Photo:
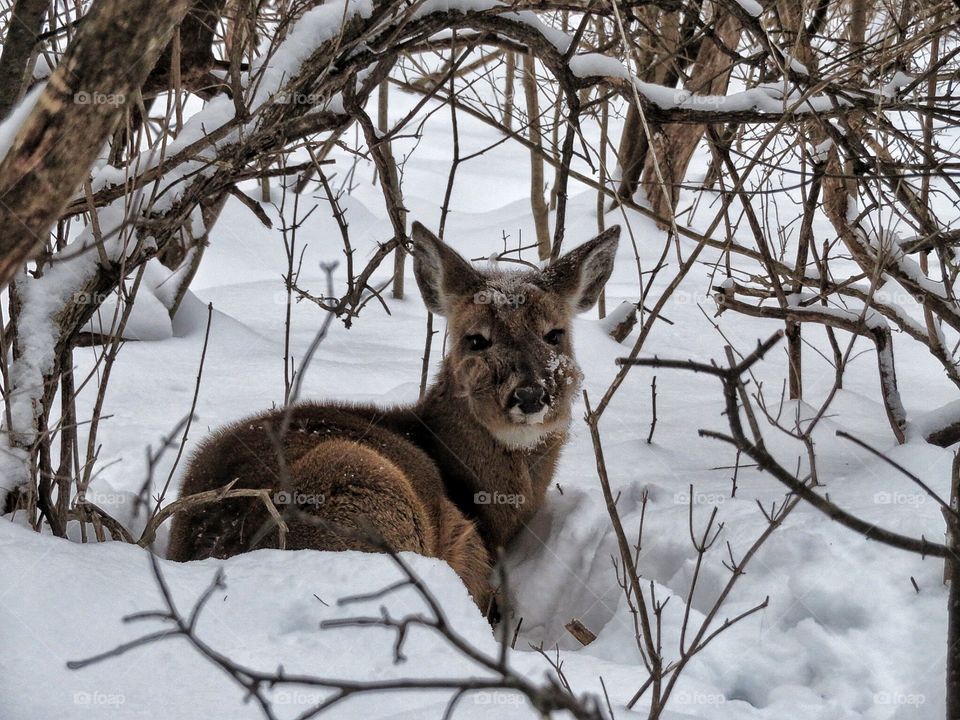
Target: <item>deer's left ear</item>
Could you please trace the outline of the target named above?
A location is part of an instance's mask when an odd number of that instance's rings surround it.
[[[576,312],[583,312],[590,309],[596,303],[603,288],[612,273],[620,232],[620,225],[614,225],[588,242],[576,248],[560,258],[551,266],[542,271],[538,284],[547,290],[566,297]]]
[[[411,237],[414,248],[414,273],[425,304],[431,312],[444,316],[449,312],[451,300],[458,296],[464,297],[474,294],[481,283],[481,277],[469,263],[426,228],[418,222],[413,222]]]

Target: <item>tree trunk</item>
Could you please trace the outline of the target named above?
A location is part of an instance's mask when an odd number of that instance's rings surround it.
[[[653,146],[648,152],[643,173],[642,184],[653,210],[663,217],[671,217],[679,198],[679,187],[685,176],[691,158],[706,129],[705,125],[670,125],[655,136]],[[725,93],[729,78],[729,59],[712,36],[702,42],[685,89],[697,95],[715,95]],[[740,22],[733,15],[725,15],[714,24],[715,35],[726,47],[736,47],[742,28]],[[658,222],[662,230],[668,228],[670,224]]]
[[[955,579],[950,582],[948,604],[947,660],[946,717],[949,720],[960,718],[960,583]],[[949,558],[946,562],[951,563],[953,578],[960,577],[960,562]],[[955,552],[960,552],[960,546],[955,544],[951,546]]]
[[[32,68],[31,60],[36,39],[42,27],[49,0],[17,0],[13,8],[9,22],[0,57],[0,119],[6,118],[15,103],[19,100],[26,85]]]
[[[789,42],[789,51],[792,57],[804,65],[811,74],[817,69],[817,59],[811,45],[805,21],[803,4],[790,0],[779,0],[778,10],[781,26]],[[803,288],[802,282],[810,248],[813,241],[812,228],[812,214],[816,206],[821,182],[818,174],[811,184],[810,191],[811,195],[801,228],[795,265],[796,272],[790,291],[798,294]],[[802,324],[788,321],[785,327],[788,358],[788,383],[790,399],[802,400]],[[807,138],[814,147],[826,138],[817,121],[802,124],[809,137],[804,139],[801,134],[801,143]],[[838,367],[838,374],[842,379],[842,373]]]
[[[956,553],[960,552],[960,539],[956,521],[945,512],[948,525],[948,546],[954,551],[954,557],[948,557],[945,562],[945,581],[949,582],[948,601],[948,620],[946,666],[946,719],[951,720],[960,717],[960,562],[956,558]],[[960,507],[960,455],[955,455],[952,467],[951,486],[951,508],[956,512]]]
[[[646,81],[662,84],[666,81],[670,66],[668,59],[676,55],[679,38],[679,18],[677,12],[664,12],[658,16],[660,10],[653,5],[640,9],[641,19],[648,27],[657,27],[660,32],[654,35],[658,48],[649,47],[636,58],[638,74]],[[649,147],[648,139],[639,110],[632,101],[629,106],[617,154],[620,167],[620,179],[617,196],[623,199],[632,198],[638,187]]]
[[[93,160],[123,114],[125,102],[138,92],[190,5],[189,0],[126,0],[122,3],[98,0],[87,14],[76,35],[0,165],[0,226],[6,230],[0,237],[0,285],[6,285],[26,261],[36,256],[43,249],[50,228],[60,215],[67,202],[86,177]]]
[[[539,260],[546,260],[550,258],[551,246],[547,203],[544,198],[544,161],[539,153],[531,148],[531,208],[535,224]],[[542,148],[542,138],[538,92],[535,73],[535,57],[527,52],[523,57],[523,83],[528,123],[528,136],[531,143],[538,148]]]
[[[848,38],[850,46],[850,51],[854,56],[858,56],[862,53],[865,46],[867,20],[870,9],[868,0],[850,0],[850,21],[848,27]],[[855,167],[852,159],[848,158],[844,164],[844,172],[846,176],[846,191],[853,200],[858,197],[858,184],[855,174]]]
[[[399,237],[404,237],[398,228],[405,228],[406,218],[406,211],[400,209],[403,207],[399,179],[396,173],[396,163],[393,158],[391,143],[387,141],[376,145],[372,150],[374,154],[382,156],[383,160],[376,164],[381,175],[380,179],[385,196],[391,196],[395,198],[393,203],[388,202],[388,209],[392,215],[398,212],[403,216],[398,225],[395,218],[394,225]],[[403,299],[405,292],[405,259],[406,255],[403,245],[399,244],[394,253],[394,271],[392,289],[392,298]],[[389,88],[389,81],[386,77],[378,87],[377,131],[381,137],[388,132]],[[389,177],[382,174],[384,166],[390,169]]]
[[[514,107],[516,64],[516,53],[512,51],[508,51],[505,55],[505,79],[504,90],[503,121],[504,125],[508,130],[512,130]]]
[[[223,13],[226,0],[191,0],[191,6],[179,27],[179,54],[173,42],[167,45],[144,83],[143,92],[147,95],[166,90],[176,85],[175,79],[185,88],[203,97],[211,97],[215,86],[222,84],[221,80],[213,76],[210,72],[214,64],[213,45],[214,31]],[[178,67],[173,67],[176,58]]]
[[[607,187],[608,180],[607,159],[609,119],[609,99],[603,99],[599,109],[600,139],[598,154],[598,168],[600,188],[597,192],[596,203],[596,214],[598,235],[605,230],[604,200],[605,196],[603,189]],[[594,22],[599,46],[605,45],[607,38],[603,22],[600,18]],[[604,288],[600,294],[597,305],[599,318],[603,320],[606,316],[606,297]]]

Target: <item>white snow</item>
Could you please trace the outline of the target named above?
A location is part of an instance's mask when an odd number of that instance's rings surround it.
[[[945,622],[942,565],[865,542],[802,506],[757,557],[719,618],[733,616],[770,595],[770,607],[727,633],[691,664],[669,708],[674,717],[778,719],[795,715],[882,720],[918,709],[934,718],[943,701],[935,670]],[[82,671],[66,671],[64,662],[106,650],[158,625],[121,622],[124,614],[157,609],[158,600],[144,551],[116,544],[79,546],[1,524],[0,560],[13,580],[0,590],[4,642],[17,651],[0,653],[0,691],[8,718],[77,717],[162,714],[167,719],[257,717],[238,689],[179,640],[141,650]],[[142,479],[143,446],[156,443],[189,409],[209,300],[216,308],[191,447],[212,427],[276,401],[282,395],[282,253],[279,240],[231,199],[220,222],[173,336],[156,342],[129,343],[122,350],[107,399],[101,460],[106,466],[91,488],[92,496],[134,529],[130,502]],[[695,435],[697,427],[723,428],[722,403],[715,380],[658,371],[659,418],[653,444],[645,444],[650,417],[649,373],[636,370],[614,401],[601,426],[607,462],[625,524],[635,533],[643,491],[649,495],[641,572],[670,603],[664,618],[665,655],[674,657],[694,556],[686,532],[688,484],[694,482],[695,522],[701,524],[714,504],[727,526],[722,536],[739,556],[764,526],[754,500],[770,504],[782,490],[755,470],[741,468],[737,498],[729,495],[732,453]],[[384,631],[318,631],[319,620],[377,611],[375,603],[352,610],[334,607],[336,598],[389,584],[396,577],[388,560],[379,556],[266,552],[226,561],[163,566],[184,607],[206,587],[218,566],[226,569],[227,589],[215,595],[200,631],[216,648],[251,666],[358,678],[467,673],[472,669],[440,643],[415,633],[404,665],[392,664],[391,636]],[[527,643],[559,644],[565,670],[577,691],[601,693],[601,674],[619,716],[643,678],[632,622],[609,559],[616,549],[598,487],[586,426],[576,420],[549,501],[510,553],[509,568],[523,630],[510,662],[534,679],[549,669]],[[834,427],[855,428],[945,493],[951,453],[916,442],[896,448],[876,396],[875,363],[868,357],[836,402],[841,424],[826,420],[817,446],[831,499],[886,526],[935,535],[940,511],[879,461],[836,442]],[[392,318],[370,307],[348,332],[335,324],[306,379],[307,397],[407,403],[416,399],[425,314],[415,291],[410,300],[391,304]],[[481,175],[467,178],[446,234],[457,249],[475,258],[499,247],[500,230],[533,232],[522,205],[493,214],[468,212],[472,182],[493,188]],[[675,325],[655,328],[648,350],[663,356],[722,358],[722,344],[693,305],[670,304],[666,312]],[[493,636],[454,575],[439,562],[413,558],[464,634],[482,648],[493,648]],[[591,397],[598,397],[616,371],[612,359],[625,353],[590,316],[576,321],[573,338]],[[332,717],[406,718],[440,716],[446,693],[421,693],[354,699]],[[429,153],[408,164],[409,206],[425,223],[438,216],[431,184],[441,187],[446,175]],[[389,225],[370,186],[345,201],[354,239],[368,251]],[[318,210],[302,233],[309,244],[304,274],[320,281],[315,261],[339,255],[333,222]],[[534,718],[531,708],[514,696],[484,696],[464,701],[455,718],[491,717]],[[704,569],[691,613],[698,622],[728,574],[716,554]],[[633,299],[632,251],[624,247],[608,295],[608,305]],[[569,246],[591,235],[592,194],[573,197]],[[292,717],[319,699],[309,688],[275,689],[280,717]],[[297,356],[309,342],[321,316],[312,306],[296,305],[293,339]],[[760,321],[724,325],[743,349],[774,327]],[[575,616],[599,636],[595,643],[580,649],[562,626]],[[507,199],[518,166],[504,157],[486,171],[501,174],[500,197]],[[784,363],[775,358],[757,370],[775,383]],[[775,437],[769,442],[787,458],[801,455]],[[76,352],[81,369],[93,359],[90,351]],[[816,393],[820,370],[811,371],[809,392]],[[635,217],[630,220],[650,234],[653,228]]]
[[[637,304],[625,301],[618,305],[609,312],[600,324],[609,333],[637,311]]]
[[[896,97],[900,90],[904,87],[909,86],[917,79],[906,74],[901,71],[897,71],[892,79],[883,85],[880,90],[881,94],[887,97]]]
[[[118,543],[88,546],[40,536],[6,521],[0,524],[0,559],[9,579],[0,592],[5,651],[0,659],[3,717],[85,718],[142,716],[144,708],[155,708],[168,718],[240,719],[261,717],[259,711],[229,679],[193,652],[183,639],[170,640],[82,670],[68,671],[65,664],[107,649],[105,641],[126,640],[169,627],[157,620],[121,624],[120,617],[142,610],[159,610],[165,607],[141,549]],[[404,645],[409,661],[392,665],[392,633],[382,630],[319,629],[322,621],[379,614],[382,605],[398,618],[413,613],[429,614],[425,603],[409,588],[385,600],[373,600],[342,607],[335,604],[347,588],[358,593],[378,590],[404,577],[388,557],[348,553],[290,553],[266,550],[224,562],[184,565],[163,562],[163,571],[179,608],[186,613],[222,566],[227,587],[214,593],[196,629],[200,637],[237,662],[266,672],[282,666],[287,674],[319,674],[329,678],[365,680],[374,666],[379,678],[445,678],[462,674],[487,674],[448,648],[435,632],[413,629]],[[431,587],[442,589],[447,616],[467,640],[490,655],[497,651],[489,628],[450,568],[438,561],[410,555],[405,557]],[[386,702],[396,716],[440,713],[448,692],[375,695],[355,700],[331,714],[336,718],[367,717]],[[291,717],[328,694],[321,689],[293,685],[267,691],[283,718]],[[32,627],[22,621],[37,605],[45,607],[51,622]],[[475,707],[474,718],[484,710],[482,699],[468,698],[463,707]],[[89,593],[91,580],[106,592],[95,602]],[[502,694],[504,704],[518,706],[519,697]],[[100,569],[90,578],[89,563],[94,561]]]
[[[834,145],[833,140],[828,138],[815,146],[814,150],[811,157],[815,162],[822,162],[826,161],[829,152]]]
[[[92,230],[89,226],[66,250],[67,259],[50,264],[40,278],[22,277],[16,280],[16,287],[23,306],[18,339],[20,351],[10,368],[12,430],[16,439],[29,444],[35,436],[34,419],[38,410],[36,399],[43,388],[44,374],[49,372],[54,354],[53,350],[58,336],[57,314],[72,295],[85,292],[84,287],[99,263]],[[103,249],[108,259],[117,260],[125,250],[123,239],[115,232],[124,222],[124,197],[99,212],[100,230],[103,236]]]
[[[941,563],[869,543],[802,504],[754,558],[712,627],[770,597],[768,607],[723,634],[689,664],[663,717],[720,720],[904,720],[942,717],[946,602]],[[33,533],[5,520],[0,523],[0,716],[5,720],[111,717],[226,720],[260,716],[239,689],[180,640],[144,648],[78,672],[64,663],[105,651],[159,627],[157,620],[123,623],[124,615],[161,608],[144,549],[114,543],[83,545]],[[144,526],[131,501],[145,479],[144,447],[155,446],[190,410],[207,318],[206,302],[214,305],[209,343],[188,454],[210,429],[283,400],[284,259],[280,235],[251,220],[249,210],[231,197],[215,227],[191,290],[173,321],[166,313],[176,278],[151,265],[130,330],[142,339],[125,344],[114,367],[99,438],[102,446],[89,496],[134,531]],[[647,497],[639,569],[645,586],[669,601],[663,616],[664,657],[674,660],[697,556],[688,537],[689,502],[699,529],[715,506],[724,525],[716,551],[708,555],[689,605],[692,622],[701,622],[728,576],[726,542],[738,559],[767,525],[756,505],[782,501],[783,487],[743,462],[731,497],[734,451],[696,434],[699,427],[724,431],[723,401],[716,378],[637,368],[631,371],[604,415],[601,432],[608,472],[629,537],[634,538]],[[321,620],[380,612],[377,601],[343,609],[336,599],[386,586],[399,577],[388,558],[363,554],[260,552],[224,561],[161,565],[179,604],[186,609],[223,567],[228,587],[215,593],[198,629],[211,646],[252,667],[360,679],[470,675],[477,669],[433,636],[415,630],[408,641],[406,664],[392,663],[392,635],[381,629],[320,631]],[[543,507],[511,548],[507,560],[516,616],[524,621],[510,664],[531,679],[541,680],[550,667],[529,645],[558,646],[565,672],[576,692],[602,695],[601,675],[618,718],[646,717],[645,697],[632,714],[623,707],[645,679],[632,619],[610,560],[617,548],[599,486],[594,453],[578,399],[570,438]],[[944,525],[939,507],[886,464],[834,435],[837,428],[854,432],[948,496],[952,451],[926,445],[918,435],[928,422],[957,416],[956,392],[922,346],[898,335],[894,346],[908,425],[908,443],[897,446],[880,403],[877,366],[869,339],[857,339],[846,382],[815,434],[819,476],[833,501],[883,527],[940,541]],[[390,404],[414,402],[418,395],[426,313],[410,274],[407,300],[368,305],[349,331],[335,322],[304,379],[304,397]],[[485,257],[536,236],[530,215],[528,154],[506,143],[464,164],[458,172],[445,238],[466,257]],[[727,341],[747,352],[782,323],[711,313],[710,286],[731,284],[698,268],[682,284],[648,338],[642,355],[720,361]],[[412,217],[436,229],[451,158],[449,115],[433,114],[404,168],[404,199]],[[50,307],[79,286],[98,254],[90,252],[48,270],[31,288],[31,330],[20,339],[29,352],[15,370],[14,388],[36,389],[52,339]],[[616,345],[593,311],[575,320],[571,334],[592,403],[604,393],[637,334]],[[410,556],[463,636],[486,652],[495,649],[494,636],[451,570],[438,561]],[[301,210],[320,204],[297,236],[306,247],[301,283],[322,290],[320,261],[343,260],[338,231],[321,192],[301,197]],[[331,717],[402,720],[441,717],[449,692],[358,697],[335,709]],[[392,230],[378,188],[365,179],[342,201],[359,265]],[[784,402],[781,417],[809,420],[834,382],[824,333],[806,327],[804,362],[804,402]],[[694,107],[703,102],[776,110],[796,101],[772,86],[709,99],[654,85],[637,89],[663,107]],[[453,718],[534,718],[535,711],[514,694],[479,694],[462,700]],[[625,241],[606,292],[611,321],[638,299],[637,260]],[[570,248],[596,234],[595,193],[571,182],[566,245]],[[180,148],[229,121],[233,107],[215,100],[192,116],[174,146]],[[659,262],[664,234],[638,214],[628,213],[644,272]],[[311,303],[295,304],[290,343],[300,359],[324,317]],[[319,700],[315,691],[302,687],[271,689],[279,718],[292,718]],[[787,370],[780,347],[754,370],[775,405]],[[366,4],[335,2],[310,12],[310,32],[326,33],[345,8],[362,14]],[[498,139],[491,130],[462,114],[460,128],[464,156]],[[764,439],[785,465],[807,467],[803,447],[769,430]],[[923,327],[917,305],[884,286],[878,291],[904,318]],[[578,72],[620,74],[615,64],[586,55],[573,60]],[[582,648],[563,627],[578,617],[598,638]],[[22,469],[22,457],[0,449],[0,476],[6,482]],[[396,615],[423,609],[407,590],[386,603]],[[78,378],[95,368],[96,351],[79,347],[74,356]],[[403,117],[417,99],[393,93],[390,116]],[[16,428],[29,428],[33,407],[15,398]],[[334,184],[341,183],[354,158],[337,149]],[[701,204],[689,216],[691,226],[702,231],[714,209]],[[651,379],[657,375],[657,426],[650,445]],[[174,460],[169,454],[159,463],[152,492],[159,492]],[[79,397],[81,420],[90,412],[96,390],[94,382]],[[299,40],[284,58],[289,75],[304,56]],[[432,370],[435,374],[445,323],[437,317]],[[121,178],[106,166],[94,180],[104,188]],[[690,172],[705,172],[710,155],[701,148]],[[856,305],[817,311],[860,317]],[[396,138],[394,152],[412,152],[414,139]],[[661,272],[649,296],[657,298],[670,279]],[[372,278],[378,286],[390,278],[389,261]],[[799,207],[795,198],[780,209],[791,220]],[[721,253],[706,250],[702,263],[721,263]],[[356,176],[370,178],[373,169],[361,159]],[[692,207],[693,192],[684,189],[679,207]],[[346,273],[342,261],[334,279],[342,292]],[[817,224],[816,238],[833,237],[827,224]],[[943,204],[943,220],[956,219],[956,208]],[[751,244],[749,229],[739,228],[736,240]],[[277,208],[263,205],[278,228]],[[490,7],[480,0],[459,7]],[[204,230],[194,215],[194,236]],[[605,223],[626,221],[616,212]]]
[[[749,14],[757,18],[762,12],[762,5],[754,0],[736,0],[739,5]]]

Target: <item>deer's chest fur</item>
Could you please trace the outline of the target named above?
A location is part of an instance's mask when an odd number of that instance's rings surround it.
[[[509,449],[500,443],[474,420],[462,401],[427,396],[424,402],[410,411],[416,417],[415,440],[436,462],[450,498],[468,517],[475,519],[484,542],[492,552],[508,543],[522,528],[543,503],[546,491],[553,477],[560,450],[566,438],[565,432],[552,434],[533,449]]]

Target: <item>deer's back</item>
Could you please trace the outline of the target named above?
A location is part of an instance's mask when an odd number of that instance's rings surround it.
[[[318,486],[315,478],[304,477],[315,465],[340,461],[340,488],[353,478],[357,487],[370,487],[369,512],[377,513],[376,501],[384,492],[374,492],[370,469],[376,471],[375,485],[405,483],[412,492],[411,511],[433,528],[439,527],[450,507],[437,466],[423,450],[410,441],[396,424],[389,412],[370,407],[305,403],[294,408],[282,440],[282,463],[277,444],[283,422],[283,410],[276,410],[249,417],[217,430],[201,443],[193,456],[184,477],[180,497],[222,488],[235,480],[234,488],[264,489],[282,503],[292,501],[307,507],[326,503],[324,486]],[[245,499],[228,499],[187,510],[174,516],[167,556],[180,561],[210,557],[227,557],[250,550],[276,546],[276,534],[258,532],[270,518],[262,501]],[[323,444],[334,453],[325,457],[309,455]],[[385,460],[378,464],[370,458],[381,457]],[[404,487],[404,499],[411,495]]]

